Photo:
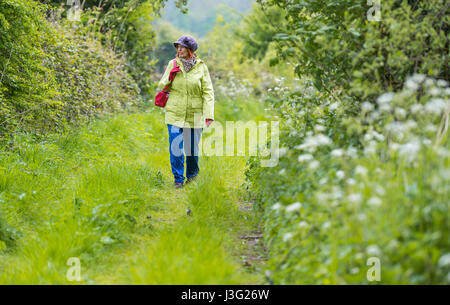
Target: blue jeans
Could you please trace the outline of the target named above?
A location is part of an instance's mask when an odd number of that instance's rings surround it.
[[[186,155],[186,175],[187,179],[193,178],[199,173],[198,158],[199,147],[198,147],[202,132],[202,128],[182,128],[168,124],[169,138],[169,145],[171,169],[175,179],[175,182],[183,183],[185,179],[184,175],[184,164],[183,143],[184,145],[184,152]]]

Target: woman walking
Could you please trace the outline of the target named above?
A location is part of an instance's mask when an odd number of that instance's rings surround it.
[[[199,174],[198,154],[199,150],[198,147],[203,128],[208,127],[214,119],[214,92],[208,68],[205,63],[193,53],[198,49],[198,42],[191,36],[187,35],[183,35],[177,41],[173,43],[177,51],[176,58],[170,61],[168,64],[164,74],[158,85],[158,89],[162,89],[172,81],[169,98],[165,107],[165,123],[168,127],[169,137],[170,163],[175,182],[174,186],[178,188],[183,186],[185,180],[184,171],[184,162],[183,145],[186,156],[186,184]],[[174,60],[176,61],[176,66],[174,66]]]

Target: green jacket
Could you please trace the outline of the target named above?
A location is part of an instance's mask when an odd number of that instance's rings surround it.
[[[180,58],[176,57],[177,64],[182,71],[176,74],[171,86],[169,98],[165,107],[165,124],[169,124],[184,128],[206,128],[205,119],[207,118],[214,119],[214,91],[208,68],[204,61],[198,58],[196,64],[186,73]],[[173,67],[173,59],[168,63],[164,74],[158,85],[158,89],[163,89],[169,82],[169,76],[170,72]]]

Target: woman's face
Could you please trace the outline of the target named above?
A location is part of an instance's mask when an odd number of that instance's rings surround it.
[[[180,57],[185,58],[189,58],[189,53],[187,48],[180,45],[177,45],[177,49]]]

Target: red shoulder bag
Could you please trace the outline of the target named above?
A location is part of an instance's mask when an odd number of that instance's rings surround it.
[[[159,107],[165,107],[166,104],[168,100],[171,86],[173,80],[175,76],[173,76],[168,85],[166,85],[162,91],[158,92],[155,98],[155,105]],[[172,68],[171,74],[174,73],[181,71],[177,65],[176,67],[176,62],[175,58],[173,62],[174,64],[174,68],[173,70]],[[169,76],[169,80],[171,77],[172,76]],[[178,68],[178,70],[174,69],[176,68]]]

